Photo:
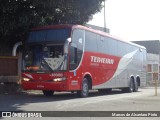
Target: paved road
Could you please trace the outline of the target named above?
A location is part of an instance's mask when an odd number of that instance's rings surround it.
[[[1,94],[0,97],[0,111],[160,111],[160,87],[158,90],[158,96],[154,96],[154,89],[152,88],[142,88],[144,89],[139,89],[139,92],[129,93],[122,93],[122,92],[118,90],[114,90],[113,92],[103,95],[95,91],[91,92],[89,97],[87,98],[77,98],[76,94],[66,93],[56,93],[54,96],[50,97],[46,97],[40,92],[29,92],[25,93],[7,94]],[[115,118],[113,119],[117,119],[119,118]],[[154,118],[156,119],[158,120],[158,118]],[[58,119],[60,118],[55,118]],[[80,118],[75,118],[78,119]]]

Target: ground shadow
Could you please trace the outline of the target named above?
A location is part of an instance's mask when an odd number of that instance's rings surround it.
[[[76,92],[75,93],[67,92],[59,92],[61,93],[56,92],[53,96],[47,97],[42,94],[42,92],[32,91],[28,92],[24,91],[22,92],[18,92],[10,94],[6,93],[4,94],[0,94],[0,111],[21,111],[23,110],[23,106],[27,105],[31,103],[41,103],[45,104],[47,102],[53,102],[53,104],[58,101],[62,101],[74,99],[86,99],[84,98],[78,98]],[[91,91],[90,92],[88,98],[103,96],[111,95],[122,94],[126,94],[120,90],[114,90],[110,92],[101,94],[98,91],[95,90]]]

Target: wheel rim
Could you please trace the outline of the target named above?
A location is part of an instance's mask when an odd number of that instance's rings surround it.
[[[83,94],[85,97],[88,93],[88,84],[85,82],[84,81],[83,88]]]
[[[130,89],[131,91],[131,93],[134,89],[133,81],[131,81]]]
[[[135,91],[138,91],[138,83],[136,81],[135,86]]]

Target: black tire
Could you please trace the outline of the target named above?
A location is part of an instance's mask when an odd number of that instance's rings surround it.
[[[46,96],[52,96],[54,92],[54,91],[47,90],[43,90],[43,94]]]
[[[128,92],[129,93],[133,92],[135,87],[134,86],[134,81],[132,77],[130,80],[130,83],[128,88],[123,88],[122,91],[124,92]]]
[[[87,78],[84,78],[82,84],[82,89],[78,91],[77,92],[78,97],[79,97],[83,98],[88,97],[89,89],[88,81]]]
[[[134,84],[134,88],[133,92],[138,92],[138,82],[136,80]]]

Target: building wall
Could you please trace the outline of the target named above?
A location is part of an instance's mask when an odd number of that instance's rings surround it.
[[[159,56],[160,58],[159,54],[155,54],[147,53],[147,84],[150,85],[154,85],[156,79],[159,84],[160,78],[160,67]]]

